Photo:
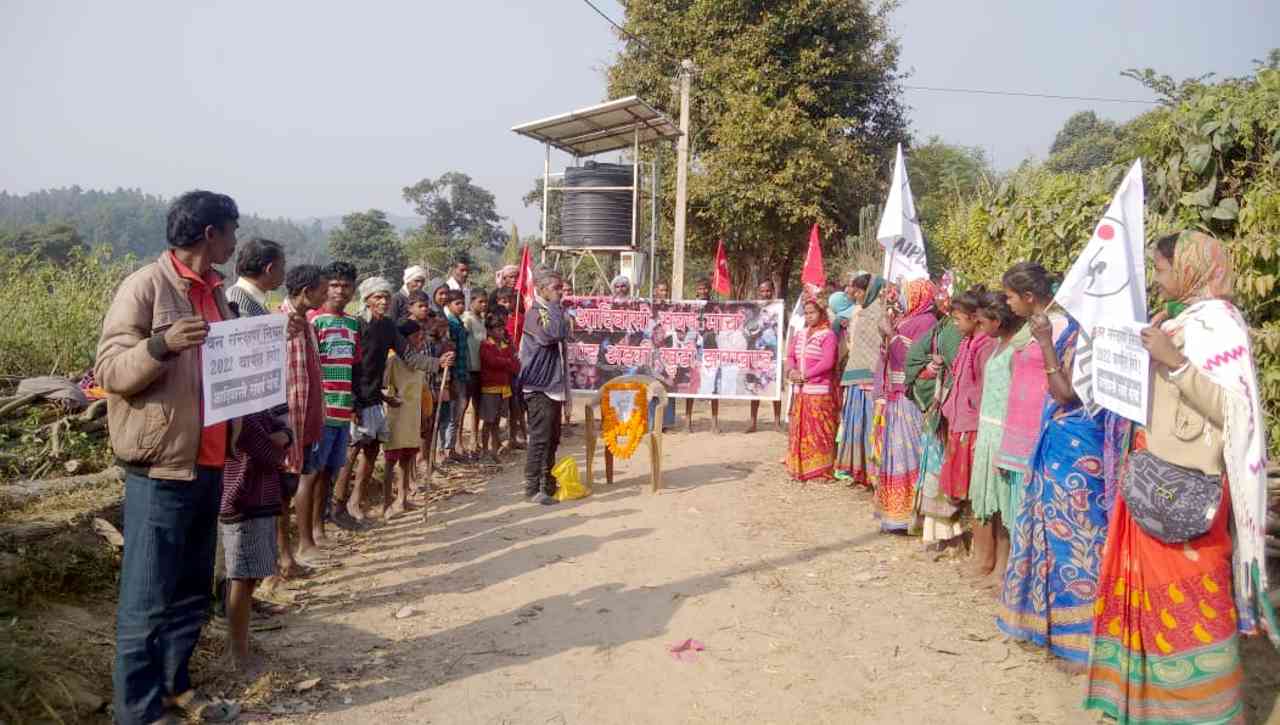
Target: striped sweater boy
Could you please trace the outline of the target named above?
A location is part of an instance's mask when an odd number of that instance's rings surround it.
[[[316,332],[320,356],[325,406],[325,425],[339,427],[352,422],[354,405],[353,380],[358,374],[360,350],[359,345],[359,320],[342,312],[335,313],[324,310],[314,310],[307,315]]]

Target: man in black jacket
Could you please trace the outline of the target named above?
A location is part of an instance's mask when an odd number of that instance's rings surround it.
[[[398,334],[395,323],[390,316],[391,285],[382,277],[370,277],[360,284],[359,295],[365,306],[359,329],[359,359],[353,367],[353,395],[355,403],[355,417],[352,424],[351,446],[352,450],[335,483],[335,498],[357,522],[364,522],[365,518],[362,508],[363,491],[371,477],[382,444],[389,440],[390,432],[382,405],[386,402],[383,389],[388,353],[394,350],[399,357],[414,368],[430,374],[436,373],[442,364],[452,364],[454,353],[447,353],[439,359],[430,357],[421,351],[409,349],[407,340]],[[356,461],[360,453],[364,454],[362,463],[356,473]],[[387,405],[398,406],[401,401],[390,401]],[[348,486],[354,474],[354,485]]]
[[[533,305],[525,322],[520,348],[522,391],[528,412],[528,444],[525,474],[525,492],[532,502],[544,505],[555,505],[556,482],[551,473],[560,440],[563,407],[568,398],[568,379],[565,354],[565,348],[569,327],[561,302],[563,280],[559,272],[549,268],[540,268],[535,272]]]

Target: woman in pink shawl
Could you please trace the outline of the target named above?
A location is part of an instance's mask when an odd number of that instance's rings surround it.
[[[837,408],[831,374],[836,362],[837,339],[828,322],[825,309],[815,300],[807,300],[804,305],[805,327],[791,337],[787,349],[786,362],[793,391],[789,443],[786,465],[791,478],[800,481],[831,478],[834,466]]]
[[[875,470],[875,511],[883,532],[906,532],[913,519],[915,483],[918,479],[923,425],[923,413],[906,393],[906,367],[908,350],[914,341],[929,330],[936,322],[935,305],[936,289],[932,282],[922,279],[908,282],[905,293],[905,313],[899,318],[888,318],[882,328],[887,343],[879,384],[881,395],[877,402],[880,461]]]

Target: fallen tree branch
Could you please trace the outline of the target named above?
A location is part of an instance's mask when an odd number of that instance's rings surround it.
[[[16,411],[41,399],[41,394],[37,393],[33,393],[17,398],[0,407],[0,416],[4,416]]]
[[[116,466],[95,473],[47,480],[29,480],[0,486],[0,501],[6,506],[20,506],[48,495],[58,494],[95,486],[123,479],[124,473],[122,469]]]

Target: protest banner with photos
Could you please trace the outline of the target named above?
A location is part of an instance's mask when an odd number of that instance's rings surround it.
[[[1142,343],[1141,332],[1145,323],[1105,323],[1094,327],[1091,373],[1094,398],[1098,404],[1140,425],[1147,425],[1150,402],[1150,355]]]
[[[778,400],[782,363],[781,334],[782,300],[707,302],[702,301],[660,302],[634,298],[572,297],[564,301],[572,326],[566,353],[572,390],[596,391],[612,378],[630,374],[649,375],[665,382],[672,397]]]
[[[244,318],[212,323],[201,353],[205,426],[283,405],[286,401],[285,372],[286,365],[287,317],[277,314]]]

